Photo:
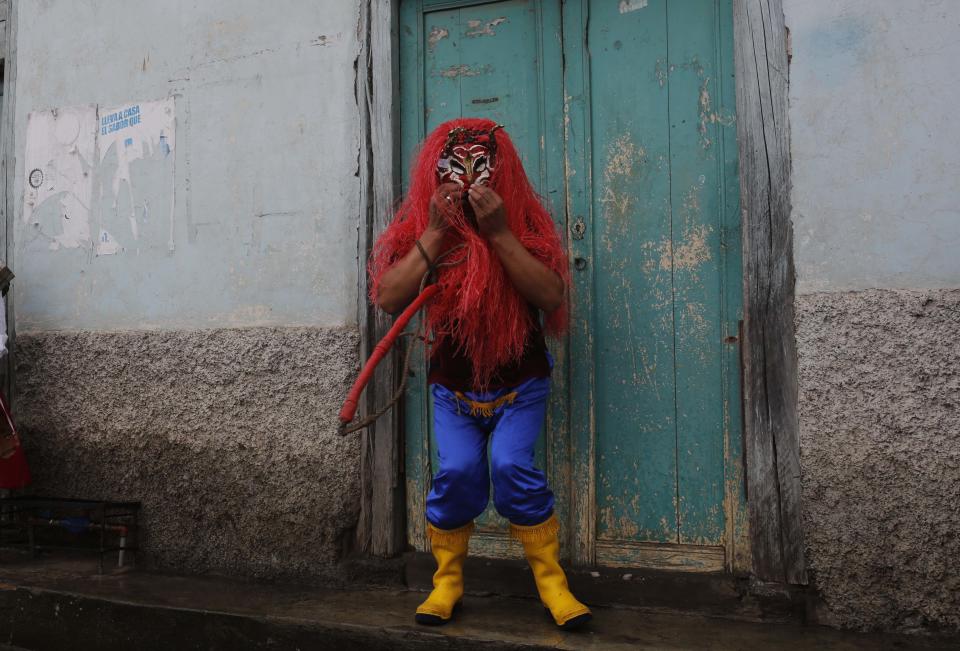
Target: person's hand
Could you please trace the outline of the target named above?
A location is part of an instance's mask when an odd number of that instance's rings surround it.
[[[438,232],[444,231],[448,224],[448,215],[453,212],[461,200],[462,194],[462,189],[458,184],[451,182],[440,185],[431,198],[429,204],[429,215],[428,228]]]
[[[472,185],[468,191],[468,200],[474,211],[479,231],[483,235],[488,238],[508,231],[506,213],[502,199],[497,193],[488,187],[481,185]]]

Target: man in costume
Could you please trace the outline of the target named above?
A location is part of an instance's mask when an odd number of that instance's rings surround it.
[[[554,498],[544,474],[534,463],[534,447],[545,419],[552,363],[543,335],[561,333],[566,325],[564,293],[568,275],[566,257],[552,219],[531,187],[514,146],[501,126],[487,119],[457,119],[438,126],[424,141],[411,175],[409,191],[392,222],[375,245],[370,261],[371,297],[383,310],[397,314],[416,297],[425,273],[441,287],[438,295],[426,309],[426,323],[433,338],[428,379],[434,399],[434,427],[440,463],[427,502],[428,533],[437,563],[433,591],[416,612],[416,622],[435,625],[449,621],[464,592],[462,570],[475,520],[486,508],[492,478],[495,509],[510,522],[511,535],[522,542],[542,600],[559,627],[574,628],[590,621],[591,611],[572,596],[559,563],[558,521],[554,513]]]

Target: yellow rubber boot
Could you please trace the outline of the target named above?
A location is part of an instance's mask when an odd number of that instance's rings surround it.
[[[580,627],[592,619],[592,614],[589,608],[575,599],[569,589],[565,574],[559,564],[559,522],[554,514],[548,520],[538,525],[530,526],[511,525],[511,535],[523,543],[526,556],[533,572],[541,600],[550,613],[559,627],[568,630]]]
[[[461,601],[464,589],[463,574],[463,565],[466,558],[470,536],[474,529],[473,522],[454,530],[442,530],[434,527],[428,523],[428,533],[431,543],[432,552],[437,562],[438,568],[433,577],[433,589],[429,596],[416,610],[416,622],[425,625],[441,625],[450,621],[455,608]]]

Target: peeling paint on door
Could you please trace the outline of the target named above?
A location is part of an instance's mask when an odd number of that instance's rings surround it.
[[[624,14],[648,7],[648,0],[620,0],[618,8],[620,14]]]
[[[670,253],[670,260],[663,259],[661,265],[672,265],[672,269],[677,270],[694,271],[699,268],[702,264],[711,260],[712,254],[707,240],[712,230],[708,226],[701,224],[694,227],[679,244],[673,247]]]
[[[449,30],[445,28],[436,25],[431,28],[428,38],[428,43],[431,50],[435,48],[438,43],[443,39],[449,37]]]
[[[502,16],[489,21],[478,20],[474,19],[468,20],[468,29],[465,33],[465,37],[496,36],[495,28],[509,19]]]
[[[459,77],[474,77],[492,72],[492,67],[489,65],[484,65],[478,68],[474,68],[465,64],[456,64],[444,69],[440,72],[440,76],[450,79],[455,79]]]
[[[573,395],[571,409],[589,411],[595,420],[596,532],[598,562],[628,563],[635,545],[672,544],[679,560],[687,547],[712,547],[716,562],[723,563],[725,440],[725,403],[736,369],[724,365],[722,336],[729,309],[723,298],[736,292],[722,289],[727,281],[719,236],[724,220],[735,221],[739,212],[725,199],[736,181],[732,86],[722,71],[733,55],[717,26],[732,23],[731,4],[700,0],[679,8],[668,0],[589,4],[589,65],[592,150],[594,264],[588,267],[581,291],[594,297],[592,314],[574,328],[573,357],[592,349],[593,360],[573,368],[594,378],[594,396]],[[574,314],[585,315],[585,308],[574,307]],[[633,70],[627,77],[614,71]]]

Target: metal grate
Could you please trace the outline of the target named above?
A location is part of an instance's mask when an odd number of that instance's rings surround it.
[[[98,570],[103,574],[105,554],[118,552],[118,568],[125,565],[127,552],[132,552],[134,561],[138,546],[140,502],[124,502],[48,497],[0,497],[0,546],[9,547],[26,546],[34,557],[42,550],[57,549],[81,550],[99,553]]]

